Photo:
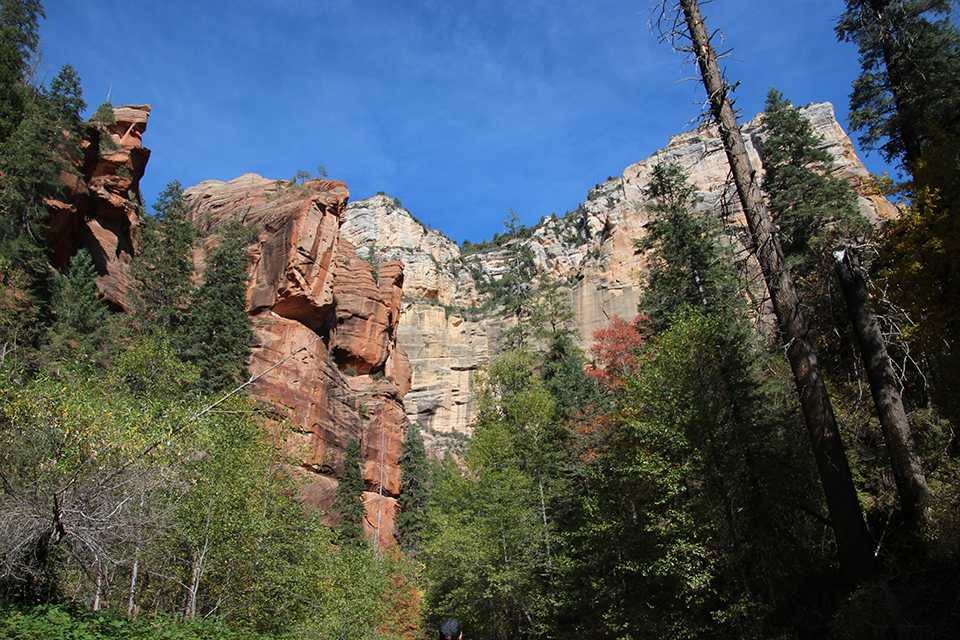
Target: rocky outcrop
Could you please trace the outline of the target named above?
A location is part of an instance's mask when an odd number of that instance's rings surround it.
[[[503,246],[460,247],[437,231],[426,228],[388,196],[380,195],[348,205],[342,233],[357,246],[358,256],[373,263],[386,258],[403,262],[408,272],[399,337],[410,358],[413,373],[411,390],[406,399],[407,416],[422,423],[427,433],[468,432],[474,404],[469,389],[470,373],[494,354],[505,321],[492,309],[483,309],[477,285],[478,278],[497,279],[505,268]],[[622,175],[596,185],[574,211],[542,218],[526,237],[508,243],[522,242],[533,254],[539,273],[565,282],[582,346],[588,346],[594,331],[607,325],[612,317],[634,318],[647,266],[647,256],[635,252],[634,240],[644,237],[651,216],[645,192],[654,166],[661,161],[675,161],[685,168],[703,200],[698,206],[730,221],[728,241],[733,243],[745,268],[757,275],[758,268],[746,246],[746,239],[736,229],[745,225],[736,192],[728,181],[727,161],[715,127],[705,126],[673,137],[667,146],[650,157],[626,168]],[[855,153],[853,145],[836,120],[831,105],[823,103],[802,109],[836,163],[836,174],[847,180],[858,194],[860,209],[871,220],[896,217],[896,208],[871,189],[868,173]],[[750,159],[762,177],[762,114],[743,126]],[[761,301],[766,293],[758,289],[755,294]]]
[[[367,262],[358,258],[356,248],[341,237],[340,230],[350,192],[340,181],[312,180],[301,185],[268,180],[252,173],[228,182],[208,181],[184,191],[193,220],[206,234],[233,220],[257,230],[257,241],[250,246],[250,279],[247,307],[259,342],[253,346],[250,373],[263,376],[249,388],[281,418],[274,425],[288,450],[302,461],[303,500],[324,511],[330,508],[349,439],[360,441],[364,467],[368,534],[392,538],[400,481],[399,457],[409,423],[403,409],[403,394],[410,388],[411,366],[397,339],[404,271],[400,262],[382,263],[376,281]]]
[[[123,106],[114,108],[115,123],[108,125],[102,133],[98,124],[87,122],[85,136],[81,143],[82,161],[76,172],[64,172],[61,176],[64,186],[59,197],[48,199],[46,203],[50,213],[46,235],[47,242],[51,249],[51,262],[55,268],[62,268],[82,245],[89,251],[100,275],[98,286],[110,304],[116,308],[124,308],[129,280],[129,268],[139,228],[137,205],[139,185],[151,152],[141,145],[150,112],[150,106]]]

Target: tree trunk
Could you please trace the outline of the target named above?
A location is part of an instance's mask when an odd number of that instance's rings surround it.
[[[713,115],[717,123],[741,202],[756,248],[756,252],[772,301],[786,348],[832,522],[842,573],[847,580],[855,584],[876,575],[877,570],[872,541],[866,527],[834,414],[810,339],[793,281],[785,265],[781,248],[746,151],[733,108],[696,0],[680,0]]]
[[[916,453],[906,413],[903,406],[892,364],[875,315],[869,306],[865,284],[856,254],[851,248],[834,254],[836,259],[835,269],[848,306],[873,398],[888,450],[900,500],[901,513],[909,525],[915,528],[922,524],[927,507],[933,503],[919,457]]]

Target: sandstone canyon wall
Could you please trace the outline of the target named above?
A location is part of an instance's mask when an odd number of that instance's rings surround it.
[[[468,436],[475,403],[469,386],[473,372],[496,353],[500,333],[508,326],[478,291],[478,278],[497,278],[506,269],[504,248],[465,251],[439,231],[429,229],[384,193],[348,205],[349,191],[341,181],[312,180],[300,185],[247,174],[229,182],[208,181],[186,190],[193,219],[213,243],[219,226],[233,219],[256,229],[257,241],[251,244],[248,307],[257,337],[250,368],[253,374],[266,373],[251,390],[272,406],[286,446],[300,456],[305,501],[324,510],[330,507],[348,439],[360,440],[364,462],[368,533],[391,537],[399,492],[401,446],[411,419],[424,425],[428,447],[439,450]],[[714,127],[703,127],[673,137],[665,148],[591,189],[585,201],[563,216],[544,216],[522,241],[533,254],[539,273],[564,282],[582,345],[613,316],[633,318],[642,289],[647,256],[635,253],[633,241],[643,236],[651,214],[644,192],[656,162],[673,160],[685,167],[703,199],[700,206],[729,221],[728,240],[736,246],[748,277],[758,271],[746,246],[742,214],[728,175],[725,155]],[[50,241],[58,267],[82,244],[91,250],[101,275],[99,285],[115,308],[124,309],[128,267],[138,235],[137,190],[149,153],[141,144],[150,107],[120,107],[109,133],[119,149],[100,152],[96,130],[88,135],[82,181],[75,181],[62,200],[52,201]],[[858,191],[861,210],[872,220],[896,216],[895,207],[869,189],[868,175],[828,104],[817,104],[803,110],[838,165],[836,171]],[[760,116],[743,126],[752,161],[762,175],[762,121]],[[753,295],[763,302],[762,278],[753,277],[759,284]]]
[[[151,107],[145,106],[123,106],[114,108],[115,123],[106,126],[103,136],[95,124],[88,122],[84,138],[81,142],[82,159],[76,174],[64,171],[61,175],[64,185],[61,196],[45,201],[50,214],[46,239],[51,249],[51,263],[58,269],[66,264],[80,247],[85,247],[91,255],[100,276],[98,286],[111,306],[117,309],[125,309],[125,297],[129,281],[129,268],[140,226],[140,217],[138,211],[139,185],[151,152],[142,146],[142,137],[146,129]]]
[[[354,247],[341,238],[340,230],[350,191],[339,181],[313,180],[301,185],[269,180],[249,173],[229,182],[207,181],[184,191],[193,221],[212,239],[220,226],[232,220],[254,227],[259,237],[249,248],[251,258],[248,309],[258,341],[252,346],[251,375],[265,374],[251,387],[253,394],[272,406],[283,443],[303,462],[297,473],[304,479],[303,501],[325,511],[331,507],[348,440],[360,442],[364,468],[367,533],[385,540],[392,539],[400,487],[399,459],[409,423],[403,409],[403,394],[410,388],[410,364],[397,339],[404,274],[403,264],[391,260],[379,265],[376,281],[367,262],[358,258]]]
[[[342,235],[357,247],[357,255],[375,264],[381,260],[396,260],[405,264],[406,276],[399,340],[410,357],[413,374],[411,389],[404,404],[410,420],[419,421],[433,437],[452,432],[468,433],[474,401],[469,389],[471,373],[494,354],[504,320],[491,312],[479,315],[471,311],[480,300],[474,276],[479,273],[496,278],[504,268],[504,252],[498,248],[468,254],[441,233],[427,228],[385,194],[348,204]],[[633,241],[644,237],[650,217],[649,202],[644,194],[654,166],[661,161],[676,161],[686,170],[703,199],[699,206],[724,218],[748,279],[758,284],[753,293],[761,310],[765,296],[758,268],[748,250],[745,223],[735,190],[729,182],[727,161],[715,127],[707,126],[675,136],[665,148],[591,189],[585,201],[564,216],[544,216],[524,242],[534,255],[539,273],[565,281],[582,346],[588,346],[593,332],[609,323],[612,315],[632,319],[636,314],[648,258],[635,252]],[[814,104],[802,110],[836,162],[836,174],[847,180],[859,195],[860,210],[871,220],[895,217],[897,209],[870,189],[867,172],[854,151],[853,145],[835,119],[832,104]],[[762,114],[742,127],[752,162],[762,175]]]
[[[367,262],[357,258],[355,249],[339,237],[349,193],[343,182],[315,180],[305,185],[291,185],[247,175],[228,183],[206,182],[186,191],[194,221],[206,234],[196,253],[198,268],[217,237],[216,228],[232,219],[256,229],[257,240],[248,247],[251,279],[247,297],[256,337],[250,368],[253,375],[270,370],[249,389],[272,408],[285,445],[303,462],[295,472],[303,478],[303,501],[326,511],[331,505],[347,442],[352,438],[360,441],[366,487],[367,533],[388,540],[393,536],[400,480],[399,459],[408,424],[403,408],[403,395],[409,388],[411,372],[408,360],[397,340],[404,266],[398,262],[380,264],[376,281]],[[91,122],[82,143],[83,159],[77,175],[65,172],[63,194],[47,202],[50,214],[47,236],[53,266],[62,267],[82,245],[90,251],[100,275],[97,284],[115,310],[126,310],[130,260],[135,255],[141,226],[139,187],[150,153],[142,144],[150,111],[150,106],[115,107],[115,121],[103,133]]]

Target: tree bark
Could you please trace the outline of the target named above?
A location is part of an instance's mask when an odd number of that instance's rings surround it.
[[[842,572],[845,579],[854,584],[874,577],[877,573],[872,541],[865,524],[836,421],[801,309],[793,280],[786,267],[781,248],[746,151],[733,108],[697,0],[680,0],[686,23],[713,115],[717,123],[743,209],[756,246],[756,252],[773,304],[790,363],[831,519]]]
[[[856,253],[850,248],[834,254],[836,259],[835,269],[843,291],[851,318],[889,455],[900,499],[901,512],[907,523],[915,528],[922,524],[927,510],[933,500],[927,485],[920,459],[915,450],[907,416],[902,402],[892,364],[875,315],[869,305],[865,283]]]

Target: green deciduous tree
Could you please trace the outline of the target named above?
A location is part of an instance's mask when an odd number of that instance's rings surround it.
[[[466,627],[489,638],[540,637],[551,632],[557,579],[564,564],[559,535],[558,518],[569,495],[563,456],[566,431],[557,421],[552,398],[531,367],[533,359],[524,351],[510,351],[500,357],[478,376],[478,408],[474,434],[465,457],[465,470],[450,464],[433,492],[427,536],[421,554],[428,568],[430,612],[454,612]]]
[[[610,411],[583,417],[577,426],[575,446],[587,477],[577,524],[568,536],[573,563],[569,579],[579,594],[589,594],[568,613],[581,634],[596,637],[763,637],[792,604],[783,586],[786,580],[794,597],[804,590],[816,568],[804,565],[815,557],[809,543],[817,528],[805,526],[800,509],[817,509],[816,489],[792,415],[764,385],[751,331],[738,316],[724,310],[707,316],[695,307],[676,314],[670,327],[653,337],[640,354],[636,370],[626,377],[616,406]],[[637,601],[648,603],[649,607],[635,607]]]

